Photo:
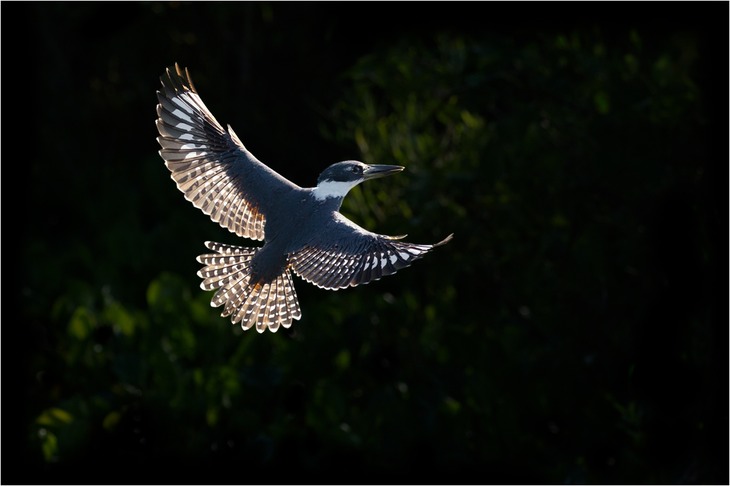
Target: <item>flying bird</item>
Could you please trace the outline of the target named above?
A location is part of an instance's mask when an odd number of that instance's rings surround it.
[[[352,160],[335,163],[319,174],[316,187],[304,188],[291,182],[261,162],[248,151],[229,125],[224,129],[204,104],[193,84],[189,72],[176,65],[163,72],[158,98],[156,125],[160,135],[157,139],[161,147],[159,153],[184,197],[220,225],[241,237],[265,241],[262,247],[245,247],[206,241],[205,246],[213,252],[199,255],[196,260],[204,266],[197,274],[202,280],[201,289],[216,291],[211,300],[212,307],[223,306],[222,317],[230,316],[232,323],[240,323],[245,331],[254,326],[259,333],[267,329],[275,333],[281,326],[287,328],[302,315],[292,279],[292,273],[321,288],[336,290],[368,283],[408,266],[435,248],[450,241],[452,234],[436,244],[415,244],[399,241],[402,237],[391,237],[370,232],[344,217],[339,210],[348,191],[361,182],[401,172],[405,167],[393,165],[374,165]]]

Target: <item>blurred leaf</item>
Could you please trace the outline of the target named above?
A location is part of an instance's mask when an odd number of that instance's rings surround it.
[[[87,339],[94,328],[96,322],[95,318],[87,308],[83,307],[78,307],[74,312],[69,322],[68,331],[70,335],[81,341]]]
[[[115,331],[124,335],[129,336],[133,335],[135,330],[135,319],[122,305],[116,302],[113,302],[105,308],[103,314],[105,318],[112,323]]]
[[[46,410],[36,419],[36,423],[40,425],[51,426],[57,426],[71,423],[73,420],[73,416],[65,410],[58,408],[51,408]]]
[[[600,114],[607,114],[610,110],[610,103],[608,94],[602,91],[598,91],[594,96],[594,101],[596,109]]]
[[[110,431],[115,429],[117,425],[121,419],[121,414],[116,411],[112,411],[105,416],[102,423],[103,428]]]
[[[348,368],[350,364],[350,354],[348,350],[341,350],[336,356],[334,360],[334,365],[335,363],[336,368],[342,371]]]
[[[58,459],[58,440],[55,434],[45,429],[40,429],[42,430],[41,439],[41,447],[44,459],[48,462],[54,461]]]
[[[179,311],[190,298],[189,288],[180,276],[168,272],[164,272],[156,279],[149,284],[147,292],[147,302],[152,309],[167,313],[174,314]]]

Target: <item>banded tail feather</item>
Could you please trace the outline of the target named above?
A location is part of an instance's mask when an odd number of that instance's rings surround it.
[[[204,254],[197,257],[198,262],[205,265],[197,274],[204,280],[200,285],[203,290],[217,290],[211,300],[211,307],[224,306],[221,317],[230,317],[233,324],[240,322],[243,330],[247,330],[256,325],[256,330],[261,333],[268,329],[275,333],[280,327],[289,328],[292,322],[301,318],[301,312],[289,268],[269,283],[251,282],[251,260],[259,248],[247,248],[208,241],[204,245],[217,253]]]

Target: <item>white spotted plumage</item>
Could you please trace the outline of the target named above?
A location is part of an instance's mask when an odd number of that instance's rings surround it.
[[[250,283],[250,262],[258,249],[234,246],[208,241],[205,246],[217,253],[198,255],[198,262],[205,265],[197,274],[203,279],[200,286],[204,290],[217,290],[211,301],[211,306],[215,307],[224,306],[222,317],[232,316],[232,323],[240,322],[244,330],[249,329],[255,324],[258,333],[268,329],[275,333],[280,327],[290,328],[293,320],[300,319],[301,314],[290,273],[288,270],[273,281],[263,285]]]
[[[372,238],[370,244],[350,254],[345,248],[307,247],[290,256],[291,268],[296,274],[305,280],[321,288],[332,290],[342,289],[368,283],[394,273],[398,270],[406,267],[436,247],[448,242],[452,237],[448,237],[443,241],[433,245],[417,245],[393,240]]]
[[[222,307],[221,316],[241,325],[244,330],[254,327],[259,333],[268,329],[273,332],[301,318],[301,311],[292,278],[292,273],[321,288],[336,290],[371,282],[407,266],[436,247],[450,240],[450,236],[436,245],[416,245],[366,231],[338,213],[339,205],[350,189],[367,178],[379,177],[403,170],[401,166],[372,166],[356,161],[345,161],[332,165],[321,174],[316,187],[304,189],[292,183],[259,161],[246,149],[230,126],[223,127],[209,111],[196,91],[187,72],[176,65],[162,76],[162,89],[158,91],[157,120],[159,152],[175,183],[186,199],[223,227],[241,237],[267,241],[263,248],[250,248],[211,242],[204,243],[213,252],[198,256],[198,260],[203,266],[198,272],[202,289],[213,292],[211,306]],[[293,200],[299,205],[299,222],[286,219],[292,208]],[[275,251],[259,252],[273,241],[288,243]],[[309,229],[305,236],[300,229]]]
[[[168,71],[163,79],[163,90],[158,91],[157,119],[156,123],[160,136],[157,140],[161,146],[160,155],[164,159],[173,179],[188,200],[219,224],[240,236],[260,240],[264,239],[264,216],[247,196],[236,170],[230,170],[242,156],[248,157],[252,164],[261,164],[241,145],[217,122],[195,91],[189,79],[184,79],[181,71],[175,73]]]

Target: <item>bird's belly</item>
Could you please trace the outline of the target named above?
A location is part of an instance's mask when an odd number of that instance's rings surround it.
[[[251,281],[256,283],[265,284],[272,282],[285,271],[287,263],[287,254],[276,245],[268,243],[259,249],[251,260]]]

